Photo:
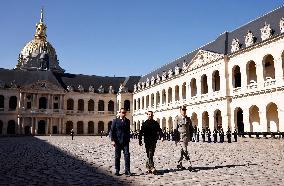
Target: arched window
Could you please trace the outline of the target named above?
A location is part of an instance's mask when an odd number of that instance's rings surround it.
[[[73,129],[73,122],[71,121],[67,121],[66,126],[66,134],[70,134],[71,133],[71,129]]]
[[[111,99],[108,103],[108,111],[112,111],[113,113],[114,109],[114,103]]]
[[[16,110],[17,106],[17,97],[15,96],[11,96],[9,100],[9,110]]]
[[[129,100],[125,100],[124,103],[124,108],[126,111],[130,111],[130,101]]]
[[[191,91],[191,97],[193,97],[197,95],[197,91],[196,80],[195,78],[192,78],[190,83]]]
[[[205,73],[203,76],[202,74],[201,81],[201,94],[207,94],[208,92],[208,88],[207,77]]]
[[[83,134],[84,132],[84,130],[83,121],[78,121],[77,124],[77,134]]]
[[[247,66],[247,83],[248,85],[252,83],[257,82],[256,67],[256,65],[254,61],[250,61],[248,62],[246,68]]]
[[[26,97],[27,101],[26,107],[27,109],[31,109],[32,105],[32,96],[31,95],[27,95]]]
[[[233,69],[233,86],[234,88],[241,87],[241,75],[240,68],[239,66],[235,66]]]
[[[101,134],[101,132],[104,132],[104,122],[103,121],[99,121],[98,124],[98,134]]]
[[[44,97],[40,97],[39,100],[39,109],[46,109],[47,107],[47,99]]]
[[[4,96],[2,95],[0,95],[0,111],[4,111]]]
[[[89,121],[88,124],[88,134],[94,134],[94,122],[93,121]]]
[[[3,123],[0,119],[0,136],[2,133],[3,127]]]
[[[16,124],[14,120],[10,120],[9,122],[8,120],[7,133],[8,134],[15,134],[16,130]]]
[[[103,100],[99,100],[98,105],[98,111],[104,111],[105,110],[104,107],[104,101]]]
[[[83,99],[79,99],[78,102],[78,111],[84,111],[84,100]]]
[[[212,81],[212,85],[213,91],[219,91],[220,89],[220,78],[219,71],[217,70],[213,72],[212,77],[213,75]]]
[[[275,73],[274,60],[273,56],[269,54],[268,56],[267,54],[264,58],[263,63],[263,76],[265,81],[269,79],[275,79]]]
[[[74,110],[74,100],[70,98],[70,99],[67,100],[67,110]]]
[[[172,101],[172,88],[170,86],[168,89],[168,103],[171,103]]]
[[[88,111],[94,111],[94,102],[91,98],[88,102]]]

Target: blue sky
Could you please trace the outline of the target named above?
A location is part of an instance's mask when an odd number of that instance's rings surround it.
[[[0,4],[0,67],[11,69],[16,65],[19,52],[28,41],[32,40],[35,30],[35,25],[39,20],[41,7],[44,6],[45,14],[45,22],[47,26],[47,38],[56,50],[59,60],[60,66],[69,73],[110,76],[144,75],[161,66],[172,61],[181,56],[215,39],[222,33],[226,31],[231,31],[264,14],[281,6],[284,1],[276,0],[237,0],[231,1],[223,0],[124,0],[31,0],[2,0]]]

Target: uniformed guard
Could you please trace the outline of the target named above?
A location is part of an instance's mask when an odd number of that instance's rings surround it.
[[[73,141],[74,134],[74,130],[72,128],[70,133],[72,138]]]
[[[220,143],[223,143],[224,141],[224,133],[223,128],[221,128],[219,133],[220,137]]]
[[[189,142],[192,135],[191,133],[193,132],[192,123],[190,117],[189,118],[186,114],[186,106],[182,106],[181,105],[180,110],[181,115],[176,117],[174,123],[174,132],[176,137],[175,138],[176,146],[179,141],[180,143],[181,149],[181,153],[180,158],[178,161],[178,163],[177,168],[181,169],[185,169],[182,165],[182,161],[184,157],[187,161],[190,161],[190,159],[187,148]]]
[[[207,133],[208,141],[206,142],[211,143],[211,133],[210,128],[207,128]]]
[[[234,136],[234,141],[237,142],[237,137],[238,133],[236,127],[233,134]]]
[[[231,132],[229,126],[228,129],[226,133],[228,141],[228,143],[231,143]]]
[[[198,127],[197,132],[197,136],[196,134],[197,140],[197,142],[199,142],[199,138],[200,132]]]
[[[202,135],[203,142],[205,142],[205,135],[206,133],[204,127],[201,132],[201,137]]]
[[[213,140],[215,144],[217,141],[217,134],[218,132],[216,128],[215,128],[213,132]]]

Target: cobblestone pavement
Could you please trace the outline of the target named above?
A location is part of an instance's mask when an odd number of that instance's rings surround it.
[[[241,139],[236,143],[190,143],[189,146],[192,165],[192,170],[180,170],[176,169],[176,161],[179,155],[179,148],[175,146],[175,143],[170,141],[158,142],[154,159],[156,167],[158,171],[158,175],[150,175],[145,173],[145,168],[146,154],[144,148],[139,146],[136,139],[132,140],[130,145],[131,161],[131,170],[134,175],[130,177],[124,175],[118,176],[114,176],[114,149],[110,143],[109,138],[105,137],[101,138],[92,136],[75,136],[75,140],[72,141],[70,136],[42,136],[38,137],[6,137],[0,138],[0,185],[108,185],[113,184],[136,185],[147,185],[151,184],[158,185],[284,185],[284,140],[274,139],[253,139],[247,138]],[[124,171],[124,161],[122,154],[121,166],[122,174]],[[183,165],[190,166],[189,162]]]

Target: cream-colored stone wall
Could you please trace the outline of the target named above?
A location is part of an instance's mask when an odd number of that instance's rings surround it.
[[[159,83],[135,92],[133,96],[133,107],[137,107],[134,111],[133,120],[135,124],[135,129],[139,129],[143,121],[147,119],[146,112],[150,110],[154,111],[154,117],[160,124],[162,128],[171,129],[175,116],[179,114],[179,106],[183,105],[187,105],[187,114],[193,119],[193,124],[198,126],[199,129],[208,127],[212,130],[221,124],[224,129],[231,128],[242,128],[241,123],[243,123],[243,131],[256,131],[260,132],[267,131],[283,131],[284,106],[283,91],[284,87],[283,74],[283,61],[284,41],[283,36],[279,36],[256,45],[236,52],[229,56],[225,56],[221,58],[199,66],[199,68],[189,69],[188,72],[176,76]],[[234,87],[234,79],[233,70],[237,65],[240,67],[241,77],[241,87]],[[212,87],[213,81],[213,73],[218,70],[220,78],[220,90],[214,91]],[[272,64],[271,59],[266,58],[269,54],[273,56],[274,62],[275,76],[273,77],[273,68],[269,67],[264,73],[265,58]],[[208,93],[202,93],[202,76],[207,75]],[[197,96],[191,96],[191,83],[192,78],[196,78]],[[187,99],[172,100],[172,102],[168,101],[168,97],[175,97],[174,86],[179,88],[179,96]],[[145,102],[147,95],[155,94],[153,102],[154,106],[147,107]],[[161,95],[165,93],[166,103],[158,104],[157,98],[161,103],[163,99],[156,96],[157,91]],[[186,86],[186,92],[184,97],[181,92],[181,87],[184,82]],[[249,70],[248,61],[255,61],[255,70],[252,64]],[[168,91],[169,87],[173,87],[173,91]],[[264,78],[265,74],[272,77],[268,77]],[[198,62],[193,60],[193,64]],[[255,79],[256,82],[250,81]]]

